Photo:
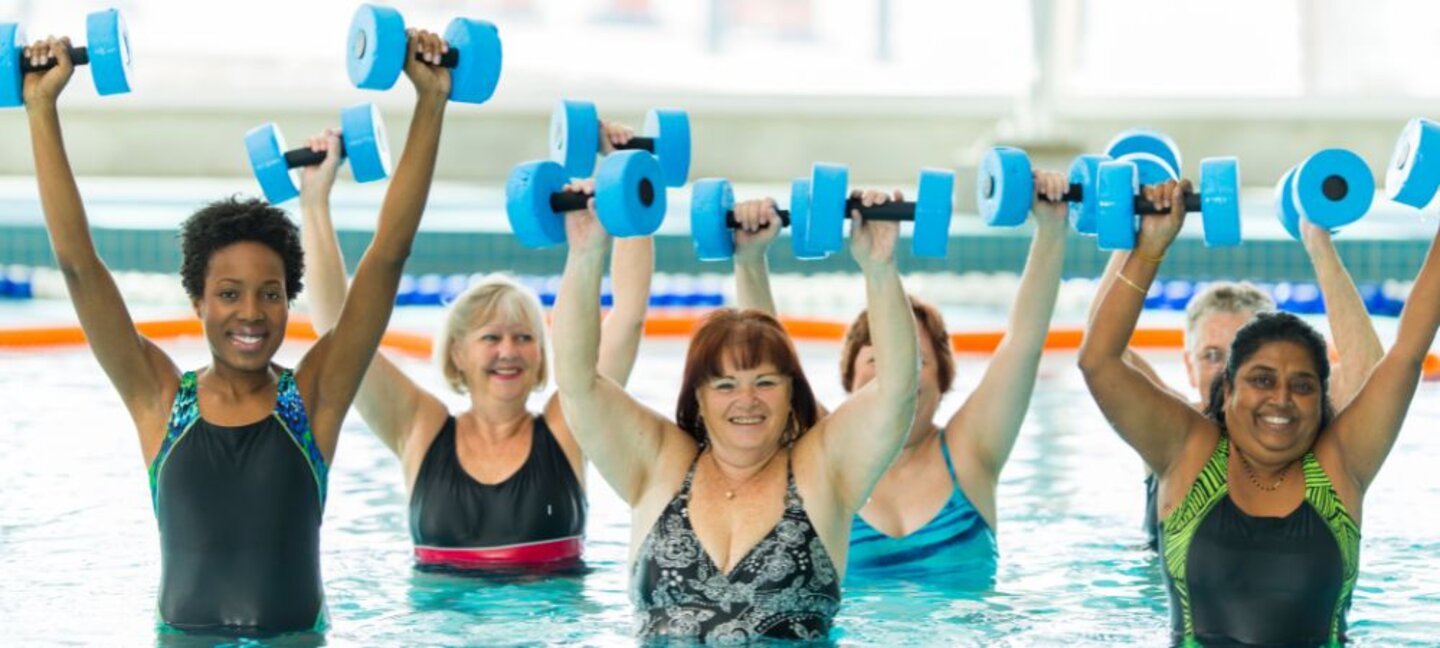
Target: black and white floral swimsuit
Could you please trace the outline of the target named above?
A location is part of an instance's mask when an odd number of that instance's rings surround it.
[[[825,640],[841,599],[837,569],[806,514],[787,459],[786,507],[781,521],[726,575],[709,558],[691,524],[688,505],[695,464],[690,465],[682,486],[649,533],[636,556],[631,582],[631,597],[636,607],[637,634],[643,639],[715,642],[745,642],[760,638]]]

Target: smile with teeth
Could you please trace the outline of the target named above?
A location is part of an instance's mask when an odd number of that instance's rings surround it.
[[[243,350],[258,350],[263,343],[266,337],[265,333],[242,333],[236,332],[229,335],[230,339],[239,347]]]
[[[502,380],[508,380],[518,378],[523,372],[522,368],[512,367],[505,367],[501,368],[494,368],[489,371],[490,374]]]
[[[728,419],[730,423],[737,425],[756,425],[764,422],[765,418],[764,416],[733,416]]]
[[[1259,416],[1260,421],[1268,426],[1275,427],[1282,427],[1287,426],[1293,423],[1295,419],[1291,417],[1275,415]]]

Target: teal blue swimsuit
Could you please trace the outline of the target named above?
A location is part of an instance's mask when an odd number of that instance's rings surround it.
[[[847,577],[912,578],[943,575],[948,584],[958,580],[964,587],[987,588],[993,585],[998,561],[998,549],[994,531],[965,495],[959,484],[943,430],[940,437],[940,446],[953,487],[950,497],[936,516],[923,527],[904,537],[892,538],[878,531],[857,514],[854,518],[850,540]]]

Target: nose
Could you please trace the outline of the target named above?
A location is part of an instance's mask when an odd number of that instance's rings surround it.
[[[249,321],[256,321],[264,318],[264,312],[260,304],[260,299],[257,295],[251,294],[247,294],[241,301],[240,309],[238,315],[242,320]]]

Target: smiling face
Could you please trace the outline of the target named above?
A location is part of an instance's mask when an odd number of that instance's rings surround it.
[[[215,362],[240,371],[266,371],[271,360],[283,341],[288,318],[285,267],[280,255],[265,245],[245,240],[218,249],[209,258],[203,284],[203,292],[191,302],[201,321]]]
[[[792,380],[767,361],[749,369],[738,368],[728,354],[722,361],[721,375],[704,380],[696,391],[700,412],[711,443],[721,447],[743,451],[766,450],[780,446],[790,420]]]
[[[452,360],[471,393],[504,401],[524,399],[539,386],[543,354],[537,333],[529,322],[521,319],[506,317],[502,315],[480,323],[462,335],[451,347]]]
[[[1313,354],[1303,345],[1288,340],[1277,340],[1263,344],[1237,368],[1234,383],[1226,385],[1224,412],[1226,427],[1234,443],[1252,457],[1273,462],[1281,462],[1298,458],[1312,447],[1321,425],[1323,400],[1323,383]]]

